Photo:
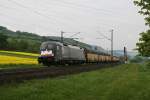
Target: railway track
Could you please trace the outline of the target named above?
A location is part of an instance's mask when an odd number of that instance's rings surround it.
[[[112,67],[112,63],[111,65],[109,64],[90,64],[86,65],[78,65],[64,66],[66,67],[61,66],[57,67],[57,66],[48,67],[34,68],[27,68],[21,69],[23,68],[17,69],[1,70],[0,71],[0,84],[2,84],[14,82],[22,82],[24,80],[39,79],[41,78],[54,77],[66,75],[79,73],[84,72],[90,71],[98,69]],[[118,64],[113,64],[116,65]]]

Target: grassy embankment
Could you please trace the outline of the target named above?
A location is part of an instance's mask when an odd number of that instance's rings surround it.
[[[23,67],[27,67],[34,66],[38,64],[37,60],[37,56],[38,58],[39,54],[28,53],[22,52],[4,51],[0,50],[0,66],[1,70],[3,68],[8,68]]]
[[[121,65],[117,67],[112,68],[108,68],[90,72],[82,73],[77,75],[73,75],[55,78],[55,79],[36,80],[30,81],[25,81],[24,83],[18,84],[14,84],[2,86],[0,86],[0,100],[149,100],[150,96],[150,70],[145,67],[141,65],[135,64],[129,64],[125,65]]]

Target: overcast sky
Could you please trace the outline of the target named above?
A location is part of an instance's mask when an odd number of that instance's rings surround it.
[[[136,47],[136,43],[138,40],[139,36],[138,34],[146,30],[146,26],[144,24],[144,17],[138,14],[138,8],[134,6],[133,1],[131,0],[0,0],[0,25],[12,30],[17,30],[31,32],[41,35],[48,36],[60,36],[60,31],[69,32],[64,34],[65,37],[69,37],[78,32],[82,32],[73,38],[78,38],[79,41],[91,44],[98,45],[106,49],[110,49],[110,42],[106,39],[96,39],[99,38],[103,38],[102,34],[110,38],[110,30],[114,28],[114,49],[123,49],[124,46],[127,46],[128,50],[132,50]]]

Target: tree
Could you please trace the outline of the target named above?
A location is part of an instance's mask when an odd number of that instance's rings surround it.
[[[8,49],[11,50],[19,51],[20,49],[20,47],[19,40],[15,38],[10,38],[10,37],[7,39],[8,43]]]
[[[135,5],[142,7],[140,8],[142,9],[138,12],[141,14],[147,17],[145,17],[146,25],[150,26],[150,0],[136,0],[134,1]]]
[[[140,42],[138,43],[137,44],[138,48],[137,49],[142,56],[146,56],[149,57],[150,55],[150,30],[146,31],[148,32],[143,32],[140,34],[141,36],[140,40],[139,38]]]
[[[5,49],[7,46],[7,36],[6,36],[1,33],[0,34],[0,49]]]
[[[0,26],[0,30],[7,30],[7,28],[2,26]]]
[[[144,60],[144,58],[140,56],[136,55],[138,56],[136,56],[130,60],[131,62],[136,63],[142,63]]]
[[[28,42],[25,40],[20,40],[18,44],[19,45],[19,49],[25,51],[27,51],[28,46]]]
[[[138,40],[141,42],[137,43],[137,47],[139,47],[137,49],[142,56],[150,56],[150,30],[148,30],[148,31],[140,33],[141,38]],[[150,0],[138,0],[134,1],[135,5],[139,6],[141,8],[139,12],[141,14],[145,16],[146,26],[147,24],[150,28]]]

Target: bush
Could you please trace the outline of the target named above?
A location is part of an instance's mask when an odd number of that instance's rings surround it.
[[[135,63],[140,63],[144,61],[144,59],[140,56],[135,56],[134,58],[130,60],[130,62]]]

